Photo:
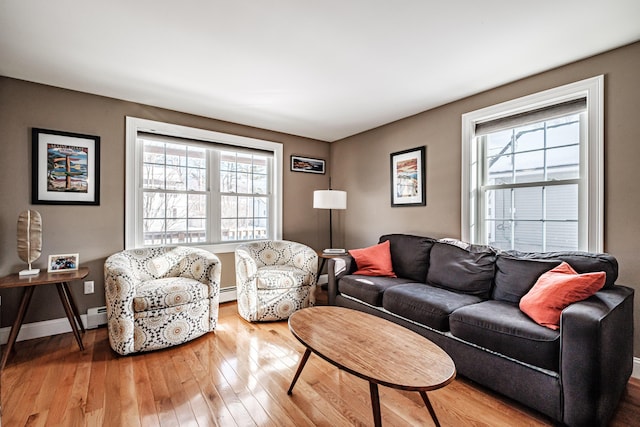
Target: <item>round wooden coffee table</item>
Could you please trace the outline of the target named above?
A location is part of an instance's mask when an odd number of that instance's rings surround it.
[[[419,392],[436,425],[440,425],[426,392],[444,387],[454,380],[456,373],[455,366],[449,355],[437,345],[413,331],[381,318],[359,311],[341,307],[329,306],[317,306],[296,311],[289,319],[289,328],[292,333],[306,348],[288,391],[291,395],[294,386],[312,352],[339,368],[369,382],[375,427],[381,425],[378,385],[399,389]]]

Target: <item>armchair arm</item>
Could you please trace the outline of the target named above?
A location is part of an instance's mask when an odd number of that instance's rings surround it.
[[[115,254],[106,259],[104,266],[105,293],[109,338],[112,348],[121,355],[125,355],[134,352],[134,323],[133,302],[136,286],[141,280],[136,273],[136,269],[124,254]]]
[[[327,269],[328,275],[328,305],[335,305],[335,300],[338,293],[338,281],[344,276],[353,273],[358,269],[354,259],[351,255],[347,254],[346,255],[335,257],[328,259]]]
[[[571,305],[564,310],[561,317],[560,369],[563,391],[564,411],[563,422],[569,425],[606,425],[612,416],[633,369],[633,305],[634,289],[617,285],[598,292],[591,298]]]

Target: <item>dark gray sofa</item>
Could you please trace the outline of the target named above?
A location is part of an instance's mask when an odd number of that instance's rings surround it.
[[[356,268],[355,260],[349,255],[328,260],[328,304],[353,308],[380,316],[417,332],[441,346],[453,359],[459,374],[526,405],[550,417],[554,422],[571,426],[604,426],[609,422],[630,377],[633,365],[633,289],[615,284],[618,273],[618,263],[612,255],[581,252],[525,253],[497,250],[487,246],[469,245],[459,241],[398,234],[381,236],[380,242],[389,241],[393,268],[398,278],[352,275]],[[558,265],[565,260],[579,273],[606,271],[606,285],[592,297],[569,306],[562,312],[560,329],[556,331],[537,324],[519,310],[518,303],[542,273]]]

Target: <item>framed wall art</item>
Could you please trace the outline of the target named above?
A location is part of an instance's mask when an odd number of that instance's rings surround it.
[[[32,204],[77,205],[99,205],[100,181],[100,137],[60,131],[32,128]]]
[[[78,270],[79,266],[79,253],[73,253],[71,254],[65,254],[49,255],[48,260],[48,267],[47,271],[50,273]]]
[[[317,159],[304,157],[295,155],[291,155],[291,171],[298,172],[304,172],[321,174],[325,174],[325,160],[321,159]]]
[[[423,146],[407,150],[391,153],[390,158],[391,175],[390,179],[391,183],[391,207],[412,206],[426,206],[426,168],[425,155],[426,147]]]

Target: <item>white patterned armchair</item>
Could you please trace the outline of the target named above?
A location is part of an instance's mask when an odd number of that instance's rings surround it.
[[[270,321],[286,319],[295,311],[315,304],[315,290],[317,279],[318,256],[314,250],[302,244],[289,241],[261,241],[240,245],[235,252],[237,293],[239,314],[248,321]]]
[[[217,324],[218,314],[221,265],[217,256],[200,248],[173,246],[125,250],[107,257],[104,265],[105,291],[109,337],[112,349],[121,355],[164,348],[180,344],[214,330]]]

